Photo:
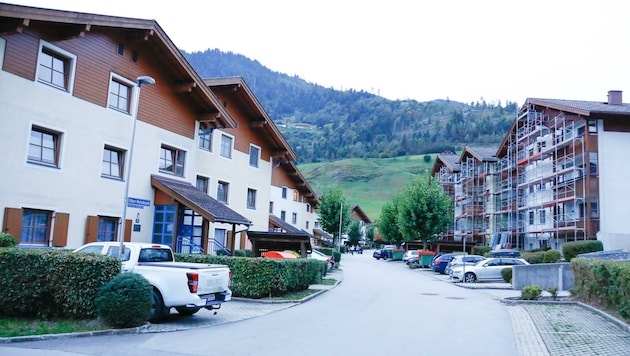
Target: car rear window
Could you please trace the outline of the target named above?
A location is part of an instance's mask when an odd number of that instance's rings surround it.
[[[145,248],[140,251],[139,258],[139,262],[169,262],[173,261],[173,257],[170,249],[166,249],[156,248]]]

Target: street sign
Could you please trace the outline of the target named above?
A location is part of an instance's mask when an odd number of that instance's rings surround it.
[[[129,207],[142,209],[145,207],[149,207],[150,205],[150,200],[141,199],[137,198],[129,197],[127,202],[127,206]]]

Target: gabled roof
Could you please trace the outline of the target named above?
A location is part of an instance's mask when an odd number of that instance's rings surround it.
[[[204,83],[212,89],[218,95],[227,95],[236,96],[236,101],[240,103],[240,107],[246,112],[250,121],[250,126],[260,128],[260,131],[273,146],[271,156],[276,160],[282,160],[297,161],[297,156],[267,113],[252,91],[242,77],[226,77],[224,78],[216,78],[204,79]]]
[[[272,214],[269,214],[269,222],[270,230],[268,231],[273,231],[272,228],[275,228],[283,230],[284,232],[295,233],[299,233],[303,232],[303,231],[296,228],[290,224],[284,221],[278,217]]]
[[[198,119],[211,122],[214,127],[237,127],[236,123],[215,95],[204,83],[197,73],[155,20],[128,18],[32,7],[0,3],[0,34],[9,34],[20,33],[32,27],[54,23],[62,26],[63,30],[56,34],[58,39],[79,37],[103,27],[113,31],[122,30],[128,38],[133,39],[151,54],[152,63],[164,71],[172,74],[177,81],[170,84],[174,92],[188,96],[203,109],[198,114]]]
[[[630,115],[630,104],[622,104],[614,105],[603,102],[555,99],[528,98],[526,103],[547,107],[562,111],[569,112],[585,116],[591,116],[595,114],[616,115]]]
[[[237,224],[250,226],[252,222],[224,204],[206,194],[187,182],[168,178],[156,175],[151,175],[151,185],[185,206],[191,209],[211,222]]]
[[[496,162],[497,160],[496,153],[498,148],[484,147],[472,147],[466,146],[460,157],[459,163],[461,163],[465,157],[469,156],[473,157],[479,161],[483,162],[487,161],[492,162]]]
[[[460,156],[451,152],[446,153],[441,153],[437,155],[430,175],[434,175],[439,172],[441,167],[444,166],[448,168],[451,173],[455,173],[460,172],[460,165],[459,160]]]
[[[370,219],[360,207],[359,205],[354,205],[351,209],[354,214],[362,221],[367,224],[373,223],[372,222]]]

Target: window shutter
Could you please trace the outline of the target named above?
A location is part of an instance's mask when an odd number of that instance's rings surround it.
[[[62,213],[56,212],[55,215],[54,226],[54,230],[52,240],[52,247],[64,247],[67,245],[67,241],[69,218],[69,213]]]
[[[98,233],[98,224],[99,220],[98,216],[88,216],[87,219],[86,228],[85,243],[95,242],[97,241]]]
[[[15,238],[17,245],[20,241],[20,237],[22,222],[22,209],[18,208],[10,208],[5,208],[3,224],[3,232],[10,234]]]
[[[133,224],[132,220],[126,220],[125,224],[124,241],[127,242],[131,242],[131,233]]]

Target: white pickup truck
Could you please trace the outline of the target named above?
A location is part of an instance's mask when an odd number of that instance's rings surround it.
[[[191,315],[203,308],[210,310],[219,309],[222,303],[231,300],[232,294],[230,288],[231,272],[228,266],[223,265],[179,262],[175,262],[173,252],[168,245],[133,242],[126,242],[124,256],[122,262],[122,272],[130,272],[137,273],[145,277],[153,287],[153,296],[154,302],[152,307],[150,321],[158,321],[170,313],[170,308],[175,308],[180,315]],[[76,249],[75,252],[90,253],[120,257],[120,242],[93,242]]]

